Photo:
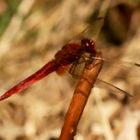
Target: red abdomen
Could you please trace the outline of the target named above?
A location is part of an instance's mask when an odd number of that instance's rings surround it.
[[[57,70],[59,66],[60,65],[56,63],[55,60],[53,60],[51,61],[46,64],[40,69],[36,72],[19,83],[10,89],[1,96],[0,95],[0,100],[2,100],[9,97],[10,96],[14,94],[22,91],[34,83],[46,76],[52,72]]]

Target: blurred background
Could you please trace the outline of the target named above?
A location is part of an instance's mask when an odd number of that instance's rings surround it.
[[[133,66],[133,63],[140,63],[140,0],[112,0],[108,6],[108,0],[105,1],[101,0],[61,0],[57,1],[53,0],[0,0],[0,94],[2,94],[9,88],[34,72],[46,63],[53,58],[54,54],[65,44],[83,31],[87,27],[89,26],[87,36],[95,40],[96,44],[96,48],[102,51],[104,57],[111,61],[104,66],[99,77],[101,79],[111,83],[134,95],[132,98],[125,95],[121,95],[118,91],[113,91],[108,87],[94,87],[79,124],[75,140],[140,140],[140,67]],[[55,73],[53,73],[22,92],[5,100],[0,103],[0,140],[57,140],[60,134],[66,112],[78,79],[74,79],[68,72],[63,76],[59,76]]]

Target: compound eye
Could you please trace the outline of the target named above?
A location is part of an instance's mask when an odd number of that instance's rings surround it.
[[[85,38],[81,40],[81,45],[85,46],[89,46],[89,44],[90,40]]]
[[[95,42],[91,40],[90,42],[91,46],[95,46]]]
[[[88,47],[89,47],[89,42],[86,42],[85,46]]]
[[[91,46],[93,47],[95,45],[94,41],[93,41],[89,39],[82,39],[81,41],[81,45],[84,46],[88,47]]]
[[[86,52],[95,52],[95,45],[94,41],[86,38],[85,38],[81,40],[81,46],[83,46],[84,47]]]

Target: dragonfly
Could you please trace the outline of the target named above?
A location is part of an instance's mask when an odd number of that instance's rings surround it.
[[[50,61],[41,68],[36,72],[34,73],[30,76],[25,79],[17,84],[7,91],[2,95],[0,97],[0,101],[5,99],[11,96],[16,93],[18,93],[22,91],[34,83],[38,81],[54,71],[59,72],[59,70],[64,68],[77,61],[83,56],[85,52],[90,54],[94,57],[96,53],[95,46],[95,45],[94,41],[87,38],[83,38],[80,44],[76,43],[69,43],[63,46],[61,50],[60,50],[55,54],[54,59]]]
[[[104,61],[109,61],[103,58],[99,58],[95,57],[95,56],[97,52],[95,45],[95,43],[92,39],[88,38],[82,38],[80,42],[78,43],[73,42],[65,44],[62,48],[62,49],[57,52],[54,56],[54,59],[53,59],[44,65],[44,66],[34,73],[17,84],[11,88],[2,95],[0,97],[0,101],[5,99],[17,93],[19,93],[27,88],[36,82],[40,80],[48,75],[53,72],[58,72],[59,74],[59,71],[64,69],[72,64],[73,64],[73,67],[81,63],[81,59],[82,57],[83,62],[87,61],[87,56],[84,54],[89,54],[91,59],[101,59]],[[121,93],[123,93],[129,95],[131,95],[130,94],[123,90],[117,87],[112,84],[99,79],[97,79],[97,83],[98,81],[101,85],[105,85],[109,87],[111,88],[109,89],[114,89]],[[132,63],[130,64],[138,67],[140,67],[140,64],[136,63]],[[73,73],[72,71],[71,74]]]

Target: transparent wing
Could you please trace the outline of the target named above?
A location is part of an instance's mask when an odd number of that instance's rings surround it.
[[[123,90],[120,88],[119,88],[116,86],[108,82],[104,81],[100,79],[97,79],[96,82],[97,87],[106,88],[111,91],[112,91],[113,94],[114,92],[117,93],[123,94],[129,96],[133,96],[133,95],[129,93],[124,90]]]
[[[123,68],[124,66],[124,68],[128,68],[133,67],[134,68],[135,67],[140,68],[140,63],[134,62],[122,61],[114,59],[110,59],[106,58],[108,59],[104,58],[96,57],[91,57],[94,59],[103,60],[105,64],[116,64],[114,65],[119,66]]]

